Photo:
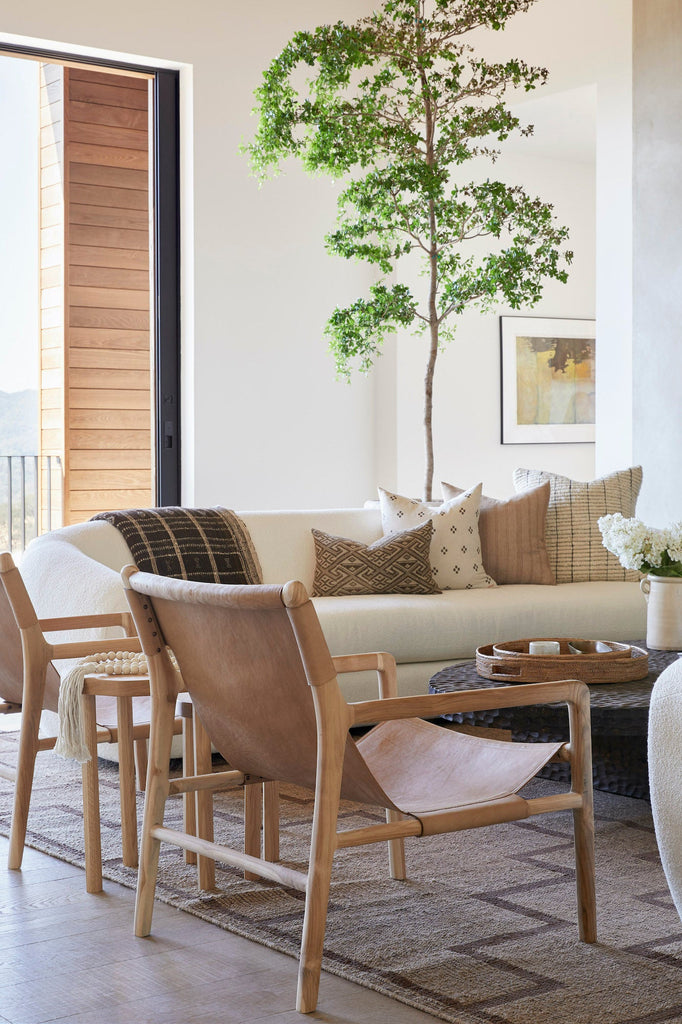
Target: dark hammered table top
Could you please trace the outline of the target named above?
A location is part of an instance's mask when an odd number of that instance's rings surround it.
[[[656,680],[665,668],[678,659],[678,651],[649,651],[649,675],[644,679],[632,682],[597,684],[590,685],[592,731],[594,735],[623,736],[646,735],[651,691]],[[447,714],[442,717],[459,724],[481,725],[510,729],[516,739],[560,739],[567,725],[567,713],[565,705],[557,704],[505,709]],[[436,673],[429,682],[429,693],[445,693],[463,689],[491,688],[515,684],[486,679],[477,674],[475,660],[452,665]],[[646,649],[644,641],[632,641],[633,645]]]

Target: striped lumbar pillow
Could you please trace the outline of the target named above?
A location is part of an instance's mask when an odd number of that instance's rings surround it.
[[[479,530],[483,560],[486,570],[498,584],[555,584],[555,579],[550,564],[545,540],[546,518],[550,493],[549,481],[504,500],[495,499],[482,495],[480,507]],[[461,495],[464,490],[442,481],[443,496],[446,501]]]
[[[633,517],[642,481],[642,467],[638,466],[611,474],[590,482],[575,481],[567,477],[539,470],[517,469],[513,475],[515,490],[521,491],[547,481],[551,484],[545,536],[550,561],[557,583],[592,581],[623,581],[640,579],[639,572],[624,569],[616,557],[603,546],[597,522],[601,516],[618,512],[627,518]]]

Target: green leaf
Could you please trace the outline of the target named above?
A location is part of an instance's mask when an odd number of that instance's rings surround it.
[[[370,370],[387,334],[392,333],[400,326],[408,326],[413,322],[415,314],[414,301],[409,289],[405,285],[397,284],[390,288],[383,283],[371,286],[371,299],[358,299],[349,307],[335,309],[327,324],[325,332],[329,339],[329,349],[334,354],[338,376],[348,379],[354,367],[365,373]]]
[[[565,281],[572,254],[566,247],[568,231],[556,222],[551,205],[517,187],[489,179],[462,183],[460,168],[476,157],[493,160],[509,136],[533,133],[505,103],[509,88],[532,90],[545,83],[547,70],[514,58],[495,63],[475,54],[466,36],[475,29],[501,30],[510,17],[528,10],[536,0],[383,0],[371,14],[349,25],[341,21],[296,33],[265,71],[256,95],[257,128],[252,142],[243,147],[260,181],[278,172],[289,158],[295,158],[311,174],[325,173],[342,182],[336,226],[325,237],[328,251],[343,258],[361,260],[378,268],[383,278],[351,306],[333,311],[325,329],[339,374],[347,378],[355,367],[365,372],[373,365],[387,335],[403,327],[429,332],[436,347],[454,332],[454,318],[471,307],[489,311],[500,301],[516,310],[537,303],[546,279]],[[413,281],[415,259],[426,279],[421,297],[402,282],[406,265]],[[427,422],[427,447],[432,442]]]

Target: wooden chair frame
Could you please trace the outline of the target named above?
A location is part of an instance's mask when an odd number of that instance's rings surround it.
[[[174,696],[174,682],[162,633],[154,612],[154,597],[211,603],[205,587],[200,596],[172,597],[182,591],[179,582],[153,578],[130,567],[123,570],[124,585],[150,667],[153,707],[149,780],[146,796],[134,932],[140,937],[150,934],[160,843],[167,842],[305,892],[306,896],[296,1007],[301,1013],[313,1012],[317,1003],[332,864],[335,850],[389,840],[394,877],[404,878],[403,839],[427,834],[419,819],[392,812],[386,823],[338,832],[337,823],[348,732],[355,727],[403,719],[434,718],[447,713],[564,702],[569,710],[570,741],[562,745],[557,756],[571,764],[571,784],[569,792],[529,799],[506,797],[451,809],[430,834],[473,828],[566,809],[573,814],[579,935],[584,942],[596,942],[593,811],[589,691],[583,683],[575,680],[399,698],[395,694],[395,660],[385,653],[331,659],[314,609],[302,584],[294,582],[280,587],[220,587],[223,603],[240,609],[286,608],[314,702],[317,725],[317,769],[310,859],[307,873],[183,833],[163,826],[166,797],[179,789],[166,770],[171,738],[171,701]],[[341,695],[336,673],[376,669],[380,679],[380,699],[348,704]],[[256,781],[236,770],[209,778],[202,776],[182,780],[183,788],[214,789]]]
[[[46,675],[52,660],[82,659],[114,644],[117,650],[139,652],[141,648],[130,613],[124,612],[38,619],[18,569],[9,552],[0,555],[0,576],[20,634],[23,658],[22,703],[3,702],[0,706],[0,713],[21,713],[17,769],[0,768],[0,774],[15,784],[8,858],[8,869],[19,870],[22,863],[37,753],[55,748],[57,736],[39,737],[41,714],[45,706]],[[119,773],[123,863],[130,867],[138,867],[135,767],[141,790],[146,784],[148,724],[133,725],[132,698],[149,696],[149,676],[111,676],[103,675],[86,676],[81,701],[85,739],[91,757],[82,766],[86,888],[91,894],[102,890],[101,837],[97,748],[99,743],[117,743],[119,750]],[[49,643],[43,633],[109,627],[122,627],[124,638]],[[96,700],[98,696],[116,697],[118,724],[110,729],[97,725]],[[182,731],[182,723],[178,718],[173,727],[173,733]]]
[[[213,793],[222,787],[217,783],[215,788],[189,785],[189,780],[198,776],[207,779],[214,777],[211,742],[198,716],[194,715],[191,700],[180,697],[177,702],[177,712],[183,719],[183,763],[186,776],[181,780],[174,780],[172,793],[183,795],[183,822],[185,833],[202,838],[203,843],[212,843],[214,836]],[[261,849],[261,827],[262,831],[262,855],[266,860],[275,861],[279,859],[279,784],[273,781],[263,781],[263,786],[244,785],[245,852],[259,857]],[[209,891],[215,889],[215,859],[187,846],[185,850],[185,863],[198,865],[198,888]],[[245,870],[244,877],[249,880],[258,877]]]

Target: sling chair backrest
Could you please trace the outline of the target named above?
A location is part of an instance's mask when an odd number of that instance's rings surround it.
[[[234,768],[249,774],[314,788],[316,776],[317,723],[311,687],[324,685],[338,689],[335,670],[314,609],[302,584],[235,586],[175,580],[135,571],[123,570],[127,588],[150,600],[141,606],[131,599],[131,606],[143,646],[150,655],[150,643],[164,642],[174,652],[185,686],[214,746]],[[371,774],[350,735],[345,742],[343,797],[381,806],[392,806]],[[154,685],[154,657],[149,660]]]
[[[38,622],[22,578],[9,553],[1,553],[0,558],[0,577],[2,581],[0,585],[0,698],[11,703],[21,704],[23,700],[24,672],[21,634],[14,608],[22,619],[22,625],[31,625]],[[58,702],[59,676],[54,666],[49,662],[46,672],[43,707],[56,712]]]

